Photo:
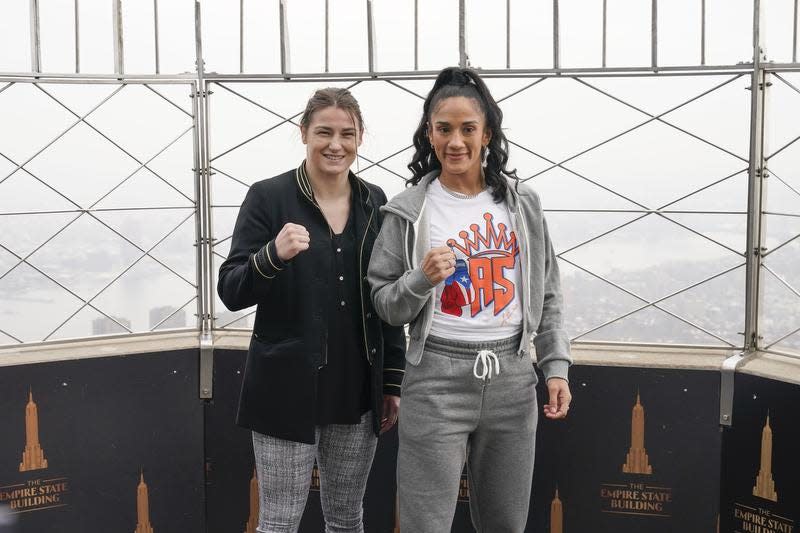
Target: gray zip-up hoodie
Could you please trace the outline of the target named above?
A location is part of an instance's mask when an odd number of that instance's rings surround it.
[[[419,364],[431,325],[434,311],[435,289],[421,270],[421,262],[430,247],[430,220],[425,204],[428,185],[438,177],[438,170],[423,177],[417,186],[406,189],[381,208],[384,218],[381,230],[374,246],[368,270],[368,280],[375,309],[382,319],[392,325],[409,325],[410,340],[406,355],[407,361],[413,365]],[[535,333],[533,341],[537,357],[537,363],[546,378],[557,377],[566,379],[571,361],[569,339],[563,328],[562,299],[558,266],[537,194],[525,186],[520,186],[518,194],[510,180],[506,201],[513,217],[520,254],[520,265],[522,269],[523,334],[519,350],[521,356],[529,353],[531,335]]]

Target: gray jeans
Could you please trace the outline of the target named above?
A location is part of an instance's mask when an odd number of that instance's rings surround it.
[[[429,336],[419,366],[407,365],[403,386],[399,423],[398,485],[400,526],[402,533],[441,533],[450,531],[457,501],[461,473],[466,460],[470,486],[470,510],[473,524],[478,533],[522,533],[527,521],[533,471],[537,409],[535,386],[537,379],[531,360],[517,355],[519,337],[482,343],[461,342]],[[481,350],[490,350],[497,358],[488,357],[493,368],[488,369],[476,361]],[[483,374],[487,369],[492,371],[484,380],[473,373]],[[499,362],[499,375],[494,371]]]
[[[289,441],[253,432],[253,444],[260,499],[258,533],[294,533],[298,530],[305,506],[311,482],[313,463],[316,456],[320,478],[320,493],[326,533],[363,533],[363,497],[377,442],[371,423],[371,412],[366,412],[358,425],[339,425],[333,424],[316,427],[316,444],[308,444]]]

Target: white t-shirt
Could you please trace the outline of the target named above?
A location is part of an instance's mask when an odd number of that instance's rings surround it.
[[[519,261],[519,247],[506,203],[495,203],[488,188],[473,198],[456,198],[442,187],[437,178],[428,187],[426,204],[430,214],[430,241],[432,247],[449,246],[456,255],[456,270],[454,274],[436,286],[434,313],[430,334],[444,338],[468,341],[479,341],[503,339],[519,333],[522,328],[521,304],[522,300],[521,271]]]

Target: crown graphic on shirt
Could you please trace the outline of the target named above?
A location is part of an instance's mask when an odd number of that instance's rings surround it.
[[[448,239],[447,245],[462,252],[467,258],[478,252],[490,251],[503,253],[509,255],[515,255],[518,251],[518,247],[515,234],[509,230],[504,223],[500,223],[495,227],[492,214],[487,212],[482,215],[485,222],[483,234],[479,225],[474,223],[469,226],[471,234],[465,230],[459,231],[460,242],[455,239]]]

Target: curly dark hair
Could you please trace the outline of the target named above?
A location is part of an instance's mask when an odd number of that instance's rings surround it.
[[[407,166],[413,174],[406,184],[417,185],[423,176],[433,170],[441,169],[441,164],[433,150],[428,135],[430,116],[445,98],[460,96],[470,98],[476,101],[486,120],[486,127],[491,135],[488,147],[489,153],[484,171],[487,186],[491,187],[494,201],[499,203],[505,199],[508,185],[504,175],[515,180],[515,185],[519,183],[516,169],[511,170],[506,168],[508,161],[508,142],[502,130],[502,110],[494,99],[485,83],[473,68],[447,67],[440,72],[423,105],[423,113],[419,124],[413,136],[415,151],[412,160]]]

